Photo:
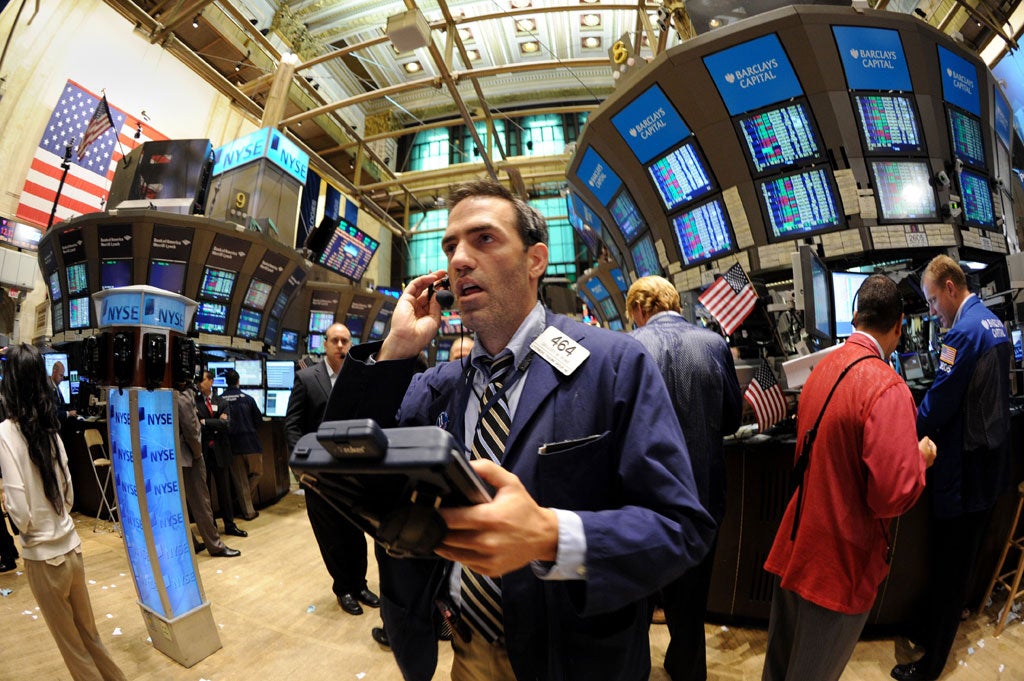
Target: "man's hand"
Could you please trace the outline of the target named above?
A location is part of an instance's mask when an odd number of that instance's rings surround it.
[[[426,347],[435,336],[440,326],[440,306],[433,297],[428,301],[427,292],[430,285],[446,276],[446,271],[440,270],[412,280],[399,299],[391,318],[391,329],[376,357],[378,361],[410,358],[415,356]]]
[[[552,509],[539,507],[516,476],[490,461],[477,460],[470,463],[478,475],[497,489],[494,499],[489,503],[459,508],[443,508],[439,511],[450,529],[436,553],[446,559],[459,562],[478,573],[493,577],[505,574],[521,567],[534,560],[556,561],[558,541],[558,522],[556,513]]]
[[[936,444],[927,436],[924,436],[919,442],[919,451],[925,462],[926,468],[930,468],[933,464],[935,460],[937,452]]]

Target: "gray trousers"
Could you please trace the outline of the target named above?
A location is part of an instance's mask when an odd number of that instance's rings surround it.
[[[805,600],[795,593],[782,588],[776,579],[773,595],[769,622],[768,639],[762,681],[838,681],[853,652],[869,614],[849,615],[829,610]]]
[[[194,457],[192,466],[182,466],[186,501],[192,516],[207,548],[211,555],[223,552],[226,548],[220,536],[213,518],[209,489],[207,482],[205,462],[204,457]]]

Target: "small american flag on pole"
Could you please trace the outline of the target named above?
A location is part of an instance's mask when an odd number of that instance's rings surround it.
[[[108,130],[116,127],[112,117],[110,111],[106,98],[104,94],[86,128],[76,153],[79,161],[83,159],[89,146],[94,142]]]
[[[787,406],[785,398],[775,376],[767,362],[761,362],[744,394],[744,398],[751,406],[755,413],[759,429],[762,433],[787,416]]]
[[[724,333],[729,336],[734,333],[753,310],[758,298],[740,264],[736,263],[723,275],[717,277],[715,281],[698,299],[721,325]]]

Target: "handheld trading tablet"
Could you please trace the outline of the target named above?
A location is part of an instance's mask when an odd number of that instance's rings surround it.
[[[289,465],[301,474],[301,482],[310,490],[317,493],[359,528],[369,534],[393,555],[401,557],[430,557],[448,530],[437,509],[442,506],[457,507],[490,501],[493,489],[477,476],[450,433],[434,426],[382,429],[372,419],[323,422],[317,432],[303,436],[293,450]]]

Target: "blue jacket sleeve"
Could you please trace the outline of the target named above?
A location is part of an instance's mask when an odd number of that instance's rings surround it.
[[[952,347],[956,354],[952,365],[941,361],[933,384],[927,392],[919,408],[917,418],[917,430],[920,437],[927,435],[933,438],[942,433],[944,427],[949,425],[961,411],[963,397],[966,392],[977,359],[969,337],[964,333],[954,327],[947,332],[943,345]]]

